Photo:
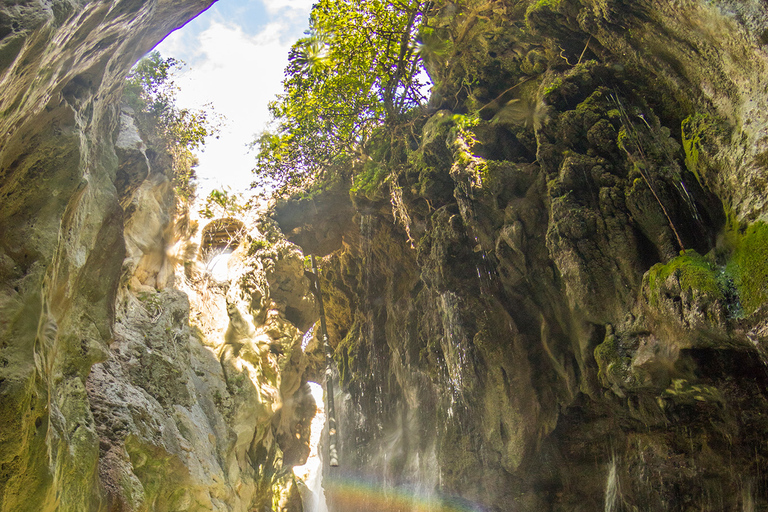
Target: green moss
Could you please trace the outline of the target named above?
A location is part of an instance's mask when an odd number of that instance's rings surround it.
[[[662,400],[659,401],[659,405],[663,408],[666,406],[665,401],[669,401],[681,404],[691,405],[697,402],[705,402],[724,403],[722,396],[717,388],[702,384],[691,384],[685,379],[674,379],[669,387],[661,395]]]
[[[526,11],[525,17],[526,21],[530,25],[532,15],[538,14],[542,11],[548,11],[553,12],[557,11],[560,5],[562,0],[538,0],[530,5]]]
[[[701,136],[709,127],[709,116],[705,114],[699,114],[697,113],[684,119],[681,124],[681,133],[682,143],[685,154],[685,160],[686,166],[691,173],[693,173],[697,180],[701,183],[701,179],[698,171],[699,155],[701,144]]]
[[[347,385],[353,380],[356,370],[356,358],[358,351],[358,341],[360,338],[360,325],[357,320],[350,329],[346,337],[339,343],[334,352],[334,357],[338,367],[341,384]]]
[[[665,264],[656,264],[648,272],[648,282],[651,293],[651,304],[655,305],[658,296],[656,292],[660,284],[666,281],[670,275],[676,275],[683,290],[695,290],[699,293],[707,295],[713,300],[724,299],[724,294],[720,284],[719,271],[716,266],[694,250],[682,251],[680,256],[674,258]]]
[[[475,112],[470,114],[454,114],[451,118],[452,123],[453,121],[453,126],[455,126],[461,130],[469,130],[479,125],[480,121],[479,115]]]
[[[727,239],[733,250],[727,269],[733,274],[736,287],[745,313],[750,314],[754,312],[768,300],[768,224],[761,222],[757,222],[743,229],[731,228],[727,234]]]
[[[369,161],[364,166],[362,171],[353,178],[353,184],[350,190],[353,193],[362,193],[368,197],[375,195],[375,193],[384,182],[390,173],[386,166],[373,161]]]
[[[536,75],[544,73],[546,71],[548,62],[546,52],[542,49],[534,48],[527,53],[524,59],[520,63],[520,71],[525,74],[532,75]]]
[[[247,250],[247,254],[249,257],[255,255],[259,251],[266,248],[270,245],[266,240],[261,239],[257,239],[252,242]]]
[[[561,77],[556,77],[550,84],[545,87],[544,92],[544,96],[547,96],[555,92],[563,85],[563,81]]]
[[[605,107],[606,98],[607,98],[610,92],[606,87],[599,87],[583,101],[577,105],[575,110],[580,113],[593,113],[602,115]]]
[[[629,135],[623,125],[618,132],[617,141],[617,145],[621,150],[627,151],[627,145]]]
[[[631,357],[621,351],[615,335],[609,331],[606,335],[604,341],[595,348],[594,353],[595,360],[598,365],[598,379],[602,385],[609,388],[612,387],[612,383],[627,381],[630,375]]]

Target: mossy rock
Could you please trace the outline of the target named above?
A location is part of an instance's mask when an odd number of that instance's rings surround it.
[[[613,334],[612,329],[609,329],[603,342],[596,347],[594,351],[594,356],[599,368],[598,373],[598,378],[602,386],[614,390],[617,394],[621,394],[618,388],[622,387],[631,380],[631,356],[629,352],[621,348],[618,338]]]
[[[761,221],[750,225],[744,229],[732,228],[727,234],[728,241],[733,248],[733,252],[726,269],[735,276],[735,282],[743,311],[748,315],[753,313],[766,303],[768,299],[768,224]]]
[[[702,113],[696,113],[685,118],[681,123],[681,139],[685,157],[685,163],[687,168],[696,178],[703,187],[704,185],[701,174],[707,167],[707,155],[708,149],[716,148],[719,140],[726,140],[729,134],[721,120],[708,114]]]
[[[361,328],[359,321],[355,321],[347,335],[337,346],[334,351],[334,358],[337,364],[341,384],[348,386],[354,379],[359,369],[357,358],[359,351],[359,342],[361,334],[360,330]]]
[[[549,62],[546,52],[542,47],[530,49],[520,64],[520,71],[525,74],[530,75],[538,75],[544,73],[547,69]]]
[[[647,279],[651,305],[657,305],[660,286],[672,275],[676,276],[682,291],[690,290],[696,293],[708,297],[711,301],[726,299],[721,283],[720,273],[717,267],[703,256],[692,250],[687,250],[665,264],[660,263],[655,265],[648,271]]]
[[[363,167],[362,171],[353,177],[350,192],[352,194],[362,194],[368,199],[374,201],[386,196],[382,191],[382,187],[391,173],[386,165],[372,161],[368,161]]]
[[[563,0],[537,0],[528,7],[525,14],[525,20],[527,25],[533,30],[544,30],[557,19],[563,17],[559,12]]]

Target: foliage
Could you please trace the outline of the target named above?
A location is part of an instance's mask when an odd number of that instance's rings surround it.
[[[163,141],[165,151],[169,153],[173,160],[173,178],[177,193],[187,199],[192,195],[194,174],[193,169],[197,162],[192,152],[202,147],[207,137],[218,134],[223,117],[214,112],[210,103],[200,110],[180,108],[176,104],[176,94],[179,89],[173,79],[174,72],[182,68],[183,62],[170,58],[163,58],[156,50],[140,60],[127,77],[124,89],[124,99],[134,110],[143,128],[150,130]]]
[[[242,197],[237,194],[232,194],[227,190],[220,190],[214,189],[209,194],[206,199],[203,209],[199,210],[199,213],[202,217],[210,219],[216,217],[238,217],[244,212],[246,208],[242,203]]]
[[[401,121],[404,115],[423,103],[424,74],[417,34],[424,21],[425,2],[414,0],[391,2],[380,0],[320,0],[311,13],[308,35],[296,42],[290,52],[283,93],[269,107],[274,120],[272,132],[262,134],[253,144],[258,147],[257,166],[257,184],[302,185],[319,176],[335,164],[348,162],[365,147],[377,128]]]
[[[479,115],[475,112],[470,114],[462,115],[464,114],[455,114],[451,117],[456,127],[460,129],[460,130],[469,131],[473,128],[479,125],[480,121]]]
[[[390,173],[386,167],[373,161],[368,161],[363,167],[363,171],[355,176],[350,191],[354,193],[361,191],[367,196],[371,196],[385,180]]]

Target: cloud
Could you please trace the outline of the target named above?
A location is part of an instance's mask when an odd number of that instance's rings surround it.
[[[263,0],[263,3],[269,13],[277,13],[282,12],[287,9],[297,11],[301,14],[307,14],[315,2],[312,0]]]
[[[310,2],[306,0],[265,0],[264,5],[268,13],[280,13],[265,19],[256,33],[250,34],[234,21],[224,21],[221,16],[214,15],[205,29],[190,34],[179,31],[168,38],[159,48],[162,54],[183,59],[190,66],[175,79],[180,88],[177,103],[181,107],[198,108],[212,102],[216,112],[226,116],[226,124],[218,140],[209,140],[204,151],[199,155],[200,163],[197,169],[199,181],[198,196],[204,196],[214,188],[228,187],[236,192],[245,190],[253,179],[251,171],[255,162],[254,154],[248,152],[248,144],[265,129],[269,119],[267,105],[282,89],[283,72],[286,66],[289,49],[295,38],[305,29]],[[300,22],[289,20],[285,9],[304,12]]]

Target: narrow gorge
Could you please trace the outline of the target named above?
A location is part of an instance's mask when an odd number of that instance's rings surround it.
[[[420,511],[735,511],[768,511],[768,3],[761,0],[476,0],[424,2],[419,51],[432,85],[428,101],[372,135],[351,160],[300,186],[277,190],[266,206],[204,218],[196,214],[176,179],[180,163],[123,95],[126,76],[143,54],[212,4],[195,0],[13,0],[0,10],[0,511],[284,511],[289,512]],[[317,405],[309,383],[321,384],[333,375],[339,466],[329,467],[327,431],[320,443],[322,475],[298,478],[292,469],[307,462]],[[332,361],[327,370],[310,256],[316,256]]]

